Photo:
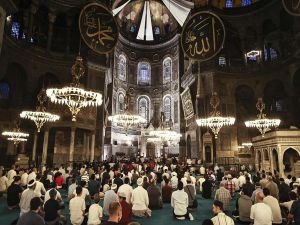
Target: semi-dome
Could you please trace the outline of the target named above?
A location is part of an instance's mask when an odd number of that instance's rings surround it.
[[[152,43],[162,42],[173,37],[179,27],[183,25],[193,5],[193,3],[187,1],[169,0],[156,1],[152,0],[142,0],[128,1],[116,0],[113,5],[113,14],[115,15],[120,26],[120,31],[123,36],[132,41]]]

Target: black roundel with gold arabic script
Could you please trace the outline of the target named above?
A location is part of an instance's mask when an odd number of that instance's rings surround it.
[[[225,40],[225,30],[224,25],[222,21],[218,16],[211,12],[204,11],[195,14],[187,21],[183,29],[181,36],[181,43],[184,53],[190,58],[194,60],[200,61],[206,61],[212,58],[218,54],[222,48]]]
[[[79,17],[79,28],[81,36],[84,41],[88,46],[90,48],[94,51],[101,54],[109,52],[114,48],[117,42],[118,36],[118,26],[111,12],[103,6],[97,3],[90,3],[85,6],[82,10]]]

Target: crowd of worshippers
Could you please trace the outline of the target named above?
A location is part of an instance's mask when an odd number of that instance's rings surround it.
[[[300,179],[289,175],[285,178],[280,178],[278,174],[262,171],[258,173],[243,171],[238,174],[234,171],[226,171],[222,168],[216,167],[212,169],[203,166],[196,170],[184,164],[157,164],[152,162],[136,164],[131,163],[74,165],[66,168],[62,165],[58,168],[51,169],[44,166],[42,168],[20,169],[14,165],[7,171],[0,167],[0,195],[6,198],[8,210],[19,210],[20,214],[14,223],[18,225],[55,225],[66,224],[68,220],[61,211],[68,206],[69,220],[72,225],[95,225],[100,224],[111,225],[115,224],[126,225],[131,224],[137,218],[151,218],[152,211],[162,209],[167,202],[171,205],[174,218],[181,220],[194,220],[193,214],[197,213],[196,209],[201,198],[197,198],[197,191],[206,199],[213,199],[212,206],[213,217],[202,221],[203,225],[232,225],[236,222],[244,224],[264,225],[279,224],[300,224],[300,185],[298,189]],[[235,209],[230,211],[229,204],[234,201]],[[67,193],[67,197],[63,198],[61,193]]]

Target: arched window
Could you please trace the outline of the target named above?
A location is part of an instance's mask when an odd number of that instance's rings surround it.
[[[123,111],[124,109],[124,101],[125,97],[124,93],[120,92],[118,95],[118,100],[117,109],[117,113],[119,113]]]
[[[0,100],[7,100],[9,98],[10,88],[9,84],[6,82],[2,81],[1,83],[0,81]]]
[[[120,55],[119,58],[118,71],[118,75],[119,79],[120,79],[124,81],[126,80],[126,66],[127,68],[126,64],[127,66],[126,61],[126,57],[124,55]]]
[[[163,110],[165,117],[166,121],[169,121],[172,115],[172,108],[171,97],[172,96],[168,95],[164,97],[163,102]]]
[[[233,6],[233,0],[226,0],[225,4],[225,8],[232,8]]]
[[[150,85],[151,75],[151,68],[149,63],[145,62],[140,62],[138,65],[138,84],[141,85],[146,85],[144,86]]]
[[[250,0],[242,0],[242,6],[247,6],[251,5],[252,1]]]
[[[171,58],[167,57],[169,58],[166,58],[163,62],[163,76],[164,82],[166,82],[171,81],[172,73],[172,62]]]
[[[148,97],[146,96],[142,96],[138,98],[138,114],[149,122],[149,115],[150,109],[149,111],[150,105],[150,101]]]
[[[226,66],[226,60],[225,56],[219,56],[218,62],[219,66],[224,67]]]
[[[277,51],[273,48],[269,47],[265,47],[264,50],[264,57],[266,62],[268,61],[272,61],[277,59],[278,57]]]

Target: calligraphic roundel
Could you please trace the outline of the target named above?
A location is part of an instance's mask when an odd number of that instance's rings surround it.
[[[287,13],[288,13],[293,16],[300,16],[300,0],[282,0],[282,2],[283,6]]]
[[[201,62],[206,61],[211,59],[219,53],[223,46],[225,39],[225,28],[223,23],[221,19],[215,14],[211,12],[206,11],[202,11],[197,13],[190,18],[186,23],[183,29],[181,36],[181,42],[182,48],[185,54],[190,58]]]
[[[81,11],[79,18],[79,28],[82,38],[89,48],[98,53],[102,54],[110,52],[115,46],[117,42],[118,38],[118,26],[111,12],[106,8],[100,4],[96,3],[90,3],[85,6]]]

